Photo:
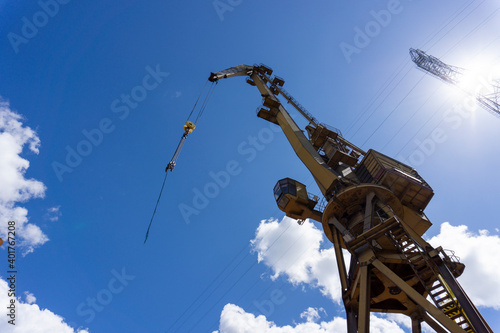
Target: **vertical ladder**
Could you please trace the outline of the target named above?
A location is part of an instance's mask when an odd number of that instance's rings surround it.
[[[394,227],[389,230],[388,235],[398,250],[402,253],[413,270],[415,274],[430,296],[438,308],[451,319],[455,321],[465,332],[476,333],[476,331],[470,322],[462,307],[448,285],[436,269],[434,264],[426,253],[408,234],[399,222]]]

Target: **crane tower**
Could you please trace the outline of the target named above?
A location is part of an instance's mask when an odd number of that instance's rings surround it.
[[[347,318],[347,332],[369,332],[370,312],[400,313],[411,317],[413,333],[421,332],[421,322],[426,321],[436,332],[493,332],[456,279],[463,273],[465,266],[451,253],[444,250],[440,247],[434,248],[422,238],[422,234],[431,227],[431,223],[423,212],[434,193],[431,187],[412,167],[374,150],[364,151],[344,138],[339,130],[319,122],[283,88],[284,80],[277,76],[272,76],[272,69],[264,65],[240,65],[210,75],[209,81],[215,82],[221,79],[237,76],[247,76],[246,82],[258,88],[263,100],[262,106],[257,109],[257,116],[281,127],[286,137],[299,158],[312,174],[327,204],[324,208],[318,203],[319,197],[308,194],[305,184],[289,178],[280,179],[274,188],[274,194],[278,207],[289,217],[302,221],[309,218],[321,223],[325,234],[334,246]],[[310,122],[303,130],[297,125],[278,98],[279,94]],[[346,249],[350,254],[350,263],[345,264],[343,253]],[[441,73],[446,78],[450,77],[451,70]],[[436,74],[444,67],[437,65]]]

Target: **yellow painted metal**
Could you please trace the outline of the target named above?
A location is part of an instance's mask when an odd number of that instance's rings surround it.
[[[426,313],[424,312],[422,315],[423,320],[433,329],[438,333],[448,333],[445,329],[436,322],[435,319],[434,319]]]
[[[420,306],[439,322],[448,329],[451,333],[463,333],[464,331],[452,320],[441,311],[428,301],[420,294],[416,290],[410,286],[402,279],[395,273],[380,261],[381,260],[375,259],[372,264],[376,268],[383,274],[388,278],[410,297],[412,300]]]
[[[330,200],[323,213],[323,218],[322,223],[325,234],[330,241],[334,242],[330,231],[329,220],[333,215],[338,221],[342,220],[345,213],[357,207],[364,207],[367,193],[374,192],[377,196],[383,200],[386,205],[390,206],[397,216],[402,216],[404,213],[404,209],[400,202],[391,191],[384,187],[378,185],[368,184],[363,184],[355,186],[350,186],[339,192],[335,198]],[[362,232],[362,225],[360,225],[355,229]],[[355,237],[358,235],[354,234],[352,235]],[[346,248],[345,244],[341,245]]]
[[[341,285],[343,293],[344,292],[346,291],[348,287],[347,278],[347,273],[343,255],[340,241],[340,237],[339,233],[337,229],[333,227],[329,228],[331,229],[333,235],[334,243],[333,241],[336,256],[336,260],[340,277]]]
[[[264,99],[270,105],[274,105],[277,107],[270,109],[276,119],[276,121],[282,129],[290,144],[299,158],[312,174],[317,184],[324,196],[330,196],[329,192],[330,188],[336,184],[339,180],[339,175],[332,169],[328,166],[311,144],[302,131],[279,101],[270,90],[257,73],[252,73],[251,78],[256,85]]]
[[[318,221],[322,221],[322,213],[312,208],[311,200],[306,197],[305,199],[300,197],[296,195],[288,194],[284,194],[279,203],[278,204],[279,209],[286,213],[288,217],[299,220],[312,219]]]
[[[360,287],[359,304],[358,327],[358,333],[368,333],[370,328],[370,299],[370,272],[366,264],[360,267]]]
[[[370,149],[356,169],[360,181],[364,183],[373,183],[381,185],[391,190],[400,200],[404,205],[416,211],[423,211],[433,196],[433,191],[430,187],[414,169],[398,161],[379,152]]]
[[[451,332],[465,332],[454,321],[438,308],[426,300],[432,283],[438,280],[438,275],[430,266],[425,271],[432,275],[421,277],[411,260],[430,260],[436,251],[420,236],[432,225],[423,212],[433,195],[433,190],[413,168],[374,150],[365,152],[346,140],[338,133],[319,123],[288,94],[269,77],[271,71],[266,67],[253,67],[242,65],[211,75],[214,80],[230,76],[249,75],[249,81],[259,89],[264,102],[257,116],[280,126],[296,154],[312,175],[323,195],[329,202],[322,213],[311,208],[309,199],[304,194],[284,194],[278,202],[279,207],[289,216],[298,219],[311,218],[322,222],[324,233],[334,245],[340,274],[344,301],[348,318],[358,317],[359,332],[369,332],[369,312],[374,311],[400,313],[413,317],[415,332],[419,330],[419,321],[424,320],[438,331],[438,322]],[[306,128],[309,140],[304,134],[275,95],[280,93],[311,122]],[[357,261],[347,274],[343,260],[342,248],[348,249]],[[402,246],[404,239],[410,239],[412,244],[421,248],[418,259],[417,253]],[[460,275],[463,269],[454,271],[455,276]],[[353,331],[352,324],[348,331]]]
[[[328,196],[328,191],[335,183],[339,181],[338,177],[332,169],[328,167],[321,157],[312,147],[310,143],[301,130],[282,106],[280,106],[278,114],[276,115],[277,121],[298,157],[309,170],[313,176],[323,195]]]
[[[192,133],[196,126],[193,122],[189,121],[186,121],[185,126],[184,124],[183,128],[186,133]]]

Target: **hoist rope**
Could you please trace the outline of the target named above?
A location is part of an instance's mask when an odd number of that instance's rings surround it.
[[[210,87],[208,92],[198,114],[196,119],[194,123],[196,125],[198,121],[201,117],[204,112],[207,105],[208,105],[208,101],[209,101],[215,89],[215,87],[218,83],[218,81],[216,81],[214,85],[213,82],[211,87]]]
[[[187,129],[186,132],[183,134],[175,152],[171,160],[167,166],[165,171],[165,175],[161,189],[153,212],[145,237],[144,244],[146,243],[153,220],[160,200],[165,184],[168,173],[169,170],[173,171],[178,157],[186,139],[189,133]],[[213,93],[218,82],[215,84],[212,83],[196,117],[194,124],[196,125],[199,120],[204,112]],[[206,87],[208,80],[207,80],[190,113],[187,119],[187,123],[192,115]]]
[[[195,103],[187,119],[188,122],[195,109],[198,103],[198,102],[202,95],[209,81],[207,80],[204,85],[202,90]]]
[[[148,238],[149,233],[152,223],[154,217],[160,200],[163,190],[166,180],[168,173],[169,172],[165,172],[165,176],[163,182],[158,198],[149,224],[145,237],[144,244],[145,244]]]

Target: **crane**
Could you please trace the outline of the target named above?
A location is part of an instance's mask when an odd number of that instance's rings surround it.
[[[300,222],[307,218],[320,222],[327,238],[333,243],[341,283],[343,303],[346,311],[348,333],[369,331],[370,312],[400,313],[411,317],[413,333],[421,332],[421,322],[425,322],[438,332],[493,332],[456,279],[466,268],[453,253],[440,247],[434,248],[421,237],[432,224],[423,211],[435,193],[431,187],[412,167],[374,150],[364,151],[344,138],[339,130],[319,122],[283,88],[284,80],[274,74],[270,67],[262,65],[240,65],[210,74],[208,81],[217,82],[222,79],[246,75],[246,82],[258,89],[262,97],[262,104],[258,109],[257,116],[280,127],[296,154],[312,175],[327,203],[325,207],[320,207],[319,198],[308,193],[305,185],[290,178],[280,179],[274,188],[274,196],[279,209]],[[304,131],[300,128],[284,107],[278,96],[287,101],[309,122]],[[347,250],[350,254],[350,263],[347,267],[342,253]]]
[[[413,62],[422,70],[440,79],[445,82],[459,87],[460,83],[468,72],[464,69],[446,64],[437,58],[427,54],[422,50],[410,48],[410,55]],[[495,116],[500,118],[500,80],[495,78],[492,82],[487,84],[491,92],[484,94],[477,93],[468,89],[460,89],[462,90],[476,99],[483,108]]]

